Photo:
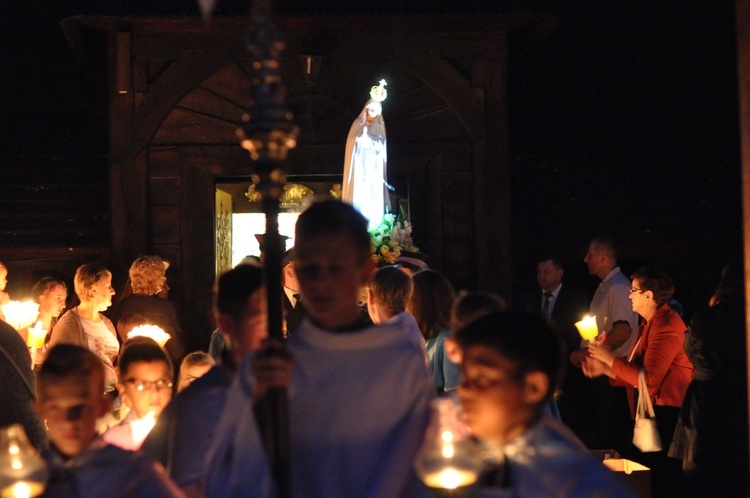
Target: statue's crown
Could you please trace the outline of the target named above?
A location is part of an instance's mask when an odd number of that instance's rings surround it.
[[[375,101],[380,102],[384,101],[387,97],[387,91],[385,87],[387,83],[383,78],[379,82],[379,86],[372,86],[370,93],[371,98]]]

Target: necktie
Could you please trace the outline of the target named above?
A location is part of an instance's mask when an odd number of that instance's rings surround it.
[[[552,296],[552,292],[544,292],[544,300],[542,312],[545,316],[545,317],[550,318],[550,300]]]
[[[294,293],[293,296],[295,300],[295,301],[293,304],[293,308],[296,308],[298,305],[301,299],[302,295],[298,293]]]

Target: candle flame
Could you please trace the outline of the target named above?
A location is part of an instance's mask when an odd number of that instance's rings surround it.
[[[11,301],[1,306],[2,312],[5,317],[5,321],[18,330],[30,326],[36,319],[39,313],[39,304],[29,300],[21,302],[19,301]]]
[[[598,335],[598,327],[596,321],[596,317],[592,315],[585,315],[581,321],[575,323],[576,328],[578,329],[579,333],[584,340],[591,340],[595,339]]]
[[[161,347],[163,347],[171,337],[170,334],[166,333],[163,329],[155,325],[141,325],[136,327],[135,327],[127,334],[127,338],[131,339],[135,337],[147,337],[155,341]]]
[[[466,486],[472,484],[476,481],[477,477],[476,473],[449,467],[429,475],[425,477],[425,483],[428,487],[446,489],[455,489],[461,486]]]

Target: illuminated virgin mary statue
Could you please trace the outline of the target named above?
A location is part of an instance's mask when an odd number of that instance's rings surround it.
[[[387,208],[390,212],[390,203],[386,178],[387,155],[386,150],[386,128],[382,113],[382,101],[386,99],[385,80],[380,80],[379,85],[371,87],[370,98],[357,118],[353,122],[349,132],[346,144],[342,190],[342,200],[351,204],[361,212],[369,221],[371,227],[379,225]]]

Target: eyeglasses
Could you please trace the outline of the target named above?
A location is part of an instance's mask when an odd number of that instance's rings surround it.
[[[155,387],[157,391],[172,389],[173,383],[167,380],[162,379],[155,381],[142,381],[135,379],[127,379],[125,382],[133,385],[138,392],[148,391]]]
[[[643,293],[646,291],[644,290],[635,288],[631,288],[630,291],[631,295],[633,293],[639,292],[637,293]]]

